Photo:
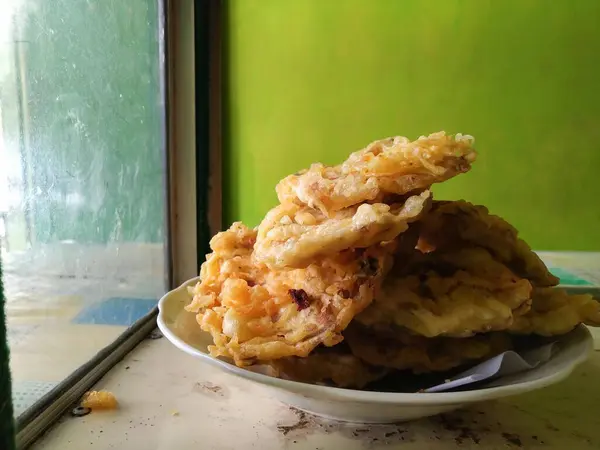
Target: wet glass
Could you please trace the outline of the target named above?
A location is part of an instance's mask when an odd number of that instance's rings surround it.
[[[161,98],[157,0],[1,0],[0,5],[0,238],[15,410],[18,415],[153,308],[167,287],[165,252],[165,181]]]

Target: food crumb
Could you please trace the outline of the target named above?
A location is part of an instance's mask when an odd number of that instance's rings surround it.
[[[114,394],[108,391],[104,390],[98,391],[91,391],[86,393],[83,398],[81,403],[81,407],[88,408],[92,410],[109,410],[118,408],[118,402]]]
[[[172,410],[171,413],[172,416],[179,416],[180,413],[178,413],[180,412],[176,410]]]

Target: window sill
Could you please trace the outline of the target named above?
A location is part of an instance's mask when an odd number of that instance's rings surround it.
[[[503,449],[517,438],[524,447],[542,445],[549,450],[566,448],[570,443],[580,449],[592,448],[600,439],[600,431],[592,412],[600,402],[600,386],[592,380],[600,379],[600,355],[598,351],[566,381],[536,393],[478,405],[470,409],[446,415],[447,420],[428,419],[396,426],[402,432],[387,437],[389,426],[328,425],[327,421],[317,419],[288,432],[280,427],[298,424],[298,416],[289,408],[272,398],[268,390],[219,371],[176,350],[166,339],[145,340],[99,382],[95,389],[107,389],[116,395],[120,403],[119,410],[92,413],[84,417],[66,416],[31,448],[49,450],[78,450],[82,448],[155,449],[191,449],[205,448],[220,449],[260,447],[264,450],[279,449],[290,446],[296,449],[337,448],[346,445],[356,449],[387,442],[403,448],[410,442],[411,448],[454,449],[478,439],[489,449]],[[596,349],[600,351],[600,333],[596,331]],[[471,430],[466,437],[464,429]]]

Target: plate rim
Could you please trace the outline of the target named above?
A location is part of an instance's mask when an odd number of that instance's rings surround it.
[[[491,387],[467,391],[453,392],[421,393],[406,393],[370,391],[325,386],[282,379],[240,368],[226,361],[215,358],[209,354],[201,351],[187,343],[172,331],[165,319],[165,306],[170,299],[183,291],[187,294],[187,288],[201,280],[199,276],[185,281],[179,286],[163,295],[158,303],[157,325],[165,337],[178,349],[200,360],[235,376],[277,389],[288,393],[299,394],[311,394],[311,396],[321,396],[340,401],[394,405],[447,405],[463,403],[470,403],[500,398],[540,389],[557,383],[565,379],[580,365],[588,359],[594,347],[593,337],[585,325],[581,324],[571,332],[580,332],[586,348],[577,355],[569,365],[554,373],[541,379],[526,381],[511,385]]]

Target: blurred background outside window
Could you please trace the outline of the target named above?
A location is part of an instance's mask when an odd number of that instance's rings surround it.
[[[161,99],[157,0],[3,0],[0,4],[0,235],[15,407],[16,416],[154,307],[166,288],[165,235],[165,191],[161,118],[164,106]]]

